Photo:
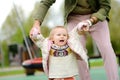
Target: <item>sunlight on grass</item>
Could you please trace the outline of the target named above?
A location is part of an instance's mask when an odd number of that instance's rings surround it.
[[[98,67],[103,66],[103,60],[101,59],[94,59],[90,60],[90,66],[93,67]]]
[[[0,72],[0,76],[5,76],[10,75],[23,74],[24,74],[24,70],[14,70],[12,71],[8,71]]]
[[[100,59],[91,59],[90,62],[90,66],[93,67],[99,67],[104,66],[104,64],[102,58],[98,58]],[[117,56],[117,62],[119,65],[119,60]]]

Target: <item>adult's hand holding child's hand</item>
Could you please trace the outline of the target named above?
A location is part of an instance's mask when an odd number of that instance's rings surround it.
[[[32,40],[34,40],[37,36],[37,35],[41,33],[40,30],[40,23],[37,21],[35,21],[32,28],[31,27],[30,34],[29,35]]]
[[[78,23],[77,27],[79,31],[89,31],[90,26],[92,26],[92,22],[91,24],[90,20],[87,20],[83,21],[79,23]]]

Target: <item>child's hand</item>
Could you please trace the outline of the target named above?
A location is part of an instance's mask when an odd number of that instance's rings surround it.
[[[92,22],[91,24],[90,20],[86,20],[84,21],[83,21],[77,24],[79,25],[77,25],[78,31],[89,31],[90,26],[92,26]]]
[[[34,40],[36,39],[38,34],[40,34],[40,25],[39,24],[35,22],[31,30],[30,29],[30,34],[29,34],[31,39]]]

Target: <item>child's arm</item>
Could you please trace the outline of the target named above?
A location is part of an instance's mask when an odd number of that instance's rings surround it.
[[[37,44],[38,48],[39,47],[43,44],[42,43],[44,40],[45,39],[42,35],[40,29],[41,31],[40,26],[35,26],[34,24],[30,31],[30,34],[29,35],[32,41],[36,44]],[[39,42],[39,46],[38,44]]]
[[[78,31],[80,32],[81,31],[89,31],[90,27],[92,27],[92,25],[96,24],[98,22],[98,18],[94,17],[91,18],[86,20],[84,20],[78,23],[76,27],[78,27]]]

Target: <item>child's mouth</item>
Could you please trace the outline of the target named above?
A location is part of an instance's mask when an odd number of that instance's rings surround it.
[[[60,40],[59,42],[64,42],[64,40]]]

